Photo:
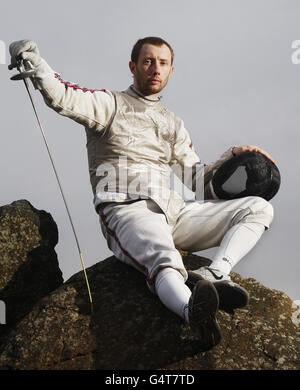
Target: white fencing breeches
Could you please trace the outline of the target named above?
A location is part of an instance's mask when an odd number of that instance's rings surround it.
[[[273,218],[273,209],[270,203],[259,197],[252,196],[233,200],[213,200],[202,202],[187,202],[185,207],[180,212],[174,226],[167,223],[165,215],[155,202],[149,199],[120,203],[110,203],[100,209],[100,218],[102,231],[107,241],[109,247],[119,260],[136,268],[144,274],[149,286],[153,290],[155,278],[158,272],[168,267],[178,271],[186,282],[187,272],[183,264],[181,255],[176,248],[191,252],[195,252],[218,246],[222,247],[222,240],[227,240],[224,251],[233,248],[228,255],[231,261],[235,264],[252,248],[260,237],[265,228],[268,228]],[[235,239],[235,244],[231,245],[229,240],[234,240],[235,233],[231,228],[240,224],[253,230],[255,224],[263,228],[255,240],[252,231],[251,241],[247,240],[247,230],[243,232],[246,240]]]

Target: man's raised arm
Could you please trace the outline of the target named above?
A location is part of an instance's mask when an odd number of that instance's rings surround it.
[[[32,67],[35,71],[32,78],[35,87],[40,90],[47,105],[60,114],[68,117],[88,128],[100,131],[107,126],[115,110],[115,101],[113,96],[109,91],[103,90],[93,90],[79,87],[79,85],[64,81],[58,73],[54,71],[40,55],[38,48],[35,42],[31,40],[14,41],[10,46],[11,62],[8,69],[12,69],[17,66],[19,60],[23,60],[26,70]]]

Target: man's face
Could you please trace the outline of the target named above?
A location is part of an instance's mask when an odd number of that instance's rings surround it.
[[[137,64],[136,64],[130,60],[129,66],[131,71],[134,76],[134,87],[145,96],[157,96],[162,89],[166,86],[169,78],[173,71],[173,67],[171,64],[171,53],[169,48],[164,44],[161,46],[157,46],[150,44],[144,44],[141,49]]]

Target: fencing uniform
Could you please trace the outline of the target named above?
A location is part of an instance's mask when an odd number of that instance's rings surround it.
[[[253,226],[253,223],[258,225],[256,237],[258,241],[265,227],[269,227],[273,216],[273,210],[271,204],[260,197],[249,197],[228,201],[215,200],[202,202],[189,202],[181,210],[175,223],[171,224],[167,222],[164,214],[157,204],[151,200],[140,200],[127,203],[110,203],[100,208],[100,216],[102,231],[107,240],[109,247],[119,259],[143,272],[150,286],[152,286],[156,275],[160,269],[170,267],[179,271],[186,281],[187,273],[183,264],[181,256],[177,248],[191,252],[195,252],[210,248],[219,246],[227,231],[234,226],[240,224]],[[248,243],[243,240],[235,250],[234,255],[228,257],[236,263],[245,255],[244,251]]]
[[[77,84],[65,82],[60,75],[52,70],[43,59],[34,79],[43,96],[46,104],[62,115],[69,117],[85,127],[87,138],[87,148],[91,183],[94,195],[94,205],[100,216],[101,228],[109,247],[118,259],[136,268],[144,274],[149,286],[171,310],[186,318],[187,301],[191,294],[184,283],[188,278],[178,248],[192,252],[219,246],[219,250],[214,261],[229,272],[234,265],[252,248],[273,219],[273,210],[270,203],[259,197],[249,197],[226,201],[215,199],[207,184],[210,180],[213,171],[233,156],[230,148],[216,162],[208,165],[202,164],[194,149],[189,133],[185,128],[182,120],[164,107],[160,99],[150,100],[143,96],[131,86],[126,91],[118,92],[81,88]],[[180,195],[170,188],[170,167],[184,182],[187,187],[200,194],[197,201],[185,202]],[[205,200],[201,199],[201,193],[205,194]],[[178,297],[174,297],[174,291],[178,291]],[[199,182],[204,185],[196,189]]]

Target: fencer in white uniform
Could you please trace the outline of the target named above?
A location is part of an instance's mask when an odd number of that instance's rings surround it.
[[[212,172],[235,154],[251,150],[264,151],[254,146],[231,147],[213,164],[202,164],[182,120],[163,106],[159,93],[165,86],[173,71],[173,51],[169,44],[161,39],[153,37],[138,41],[133,50],[129,66],[135,82],[123,92],[82,88],[78,84],[67,82],[42,59],[35,42],[27,40],[13,42],[10,47],[12,69],[22,57],[26,65],[36,69],[33,78],[35,87],[39,89],[47,105],[62,115],[69,117],[85,127],[90,177],[94,198],[94,206],[100,216],[101,228],[109,247],[119,260],[136,268],[144,274],[149,287],[160,299],[166,307],[184,319],[191,327],[199,329],[204,343],[208,348],[220,342],[220,332],[216,318],[218,308],[231,306],[236,308],[247,303],[247,292],[230,280],[231,269],[253,248],[273,220],[273,209],[271,204],[262,198],[253,196],[227,201],[212,198],[185,202],[180,195],[170,188],[170,168],[175,167],[185,185],[194,191],[199,183],[203,183],[203,190],[207,195],[207,179]],[[179,249],[194,252],[213,247],[218,247],[211,265],[195,271],[194,276],[199,279],[193,292],[186,284],[188,277]],[[235,294],[243,300],[235,300]]]

